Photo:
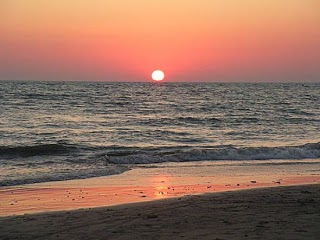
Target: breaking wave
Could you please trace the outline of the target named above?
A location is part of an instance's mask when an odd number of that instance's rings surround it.
[[[119,174],[129,170],[135,165],[170,162],[183,162],[237,160],[262,160],[291,159],[293,164],[298,162],[293,160],[320,158],[320,143],[310,143],[298,146],[260,147],[236,147],[229,145],[225,145],[209,147],[198,147],[196,148],[188,146],[172,147],[148,147],[140,148],[134,147],[112,146],[104,147],[84,146],[59,142],[55,144],[49,144],[26,146],[10,147],[0,146],[0,166],[6,174],[4,178],[0,178],[0,186],[7,186],[23,184],[78,179]]]
[[[228,146],[215,147],[210,149],[177,149],[169,151],[157,150],[159,151],[137,151],[136,153],[132,152],[111,152],[103,156],[108,163],[121,164],[146,164],[151,163],[174,162],[201,161],[228,160],[257,160],[280,159],[303,159],[320,158],[320,143],[310,143],[305,145],[297,146],[275,147],[249,147],[239,148]]]
[[[90,161],[94,159],[105,163],[122,164],[143,164],[169,162],[180,162],[212,160],[257,160],[280,159],[303,159],[320,158],[320,142],[316,143],[310,143],[298,146],[264,147],[234,147],[230,145],[225,145],[209,147],[202,147],[195,148],[186,146],[174,147],[148,147],[144,148],[111,146],[105,147],[101,147],[83,146],[64,143],[37,145],[30,146],[8,147],[0,146],[0,158],[7,157],[21,157],[25,158],[37,156],[50,156],[73,155],[86,153]]]

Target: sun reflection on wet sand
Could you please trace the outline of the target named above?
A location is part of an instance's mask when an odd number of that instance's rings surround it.
[[[170,177],[169,175],[158,175],[156,176],[151,177],[151,181],[152,185],[154,188],[154,194],[155,198],[161,199],[162,198],[166,198],[168,194],[168,190],[172,189],[168,186],[171,186]]]

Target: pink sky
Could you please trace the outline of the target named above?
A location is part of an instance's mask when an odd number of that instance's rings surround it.
[[[201,0],[197,1],[191,0],[93,0],[89,1],[69,0],[42,1],[34,0],[2,0],[0,4],[0,80],[81,80],[104,81],[149,81],[152,70],[161,69],[166,72],[166,81],[311,81],[320,82],[320,1],[316,0]]]

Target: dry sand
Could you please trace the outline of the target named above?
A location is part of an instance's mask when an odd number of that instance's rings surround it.
[[[170,199],[104,208],[98,208],[83,210],[6,217],[0,218],[0,239],[129,239],[319,239],[320,235],[320,184],[306,185],[266,188],[234,191]]]

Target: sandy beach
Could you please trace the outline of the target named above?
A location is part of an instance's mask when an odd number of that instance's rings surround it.
[[[206,162],[177,164],[173,163],[140,166],[119,175],[86,179],[5,187],[0,189],[0,239],[170,239],[314,239],[319,236],[320,204],[320,180],[317,168],[317,160],[310,160],[295,164],[288,164],[286,160],[278,163],[261,162],[253,165],[248,162],[216,163]]]
[[[0,216],[6,216],[39,213],[55,211],[74,210],[84,208],[90,208],[150,201],[210,193],[245,189],[319,183],[320,179],[318,170],[319,160],[303,160],[292,165],[292,160],[274,161],[261,161],[257,163],[251,161],[213,162],[181,163],[172,163],[148,165],[142,165],[122,174],[102,177],[56,182],[49,182],[0,188]]]
[[[44,214],[38,214],[0,218],[0,239],[7,239],[146,239],[318,239],[320,232],[320,184],[308,185],[266,188],[225,192],[170,199],[112,207],[60,212]]]

